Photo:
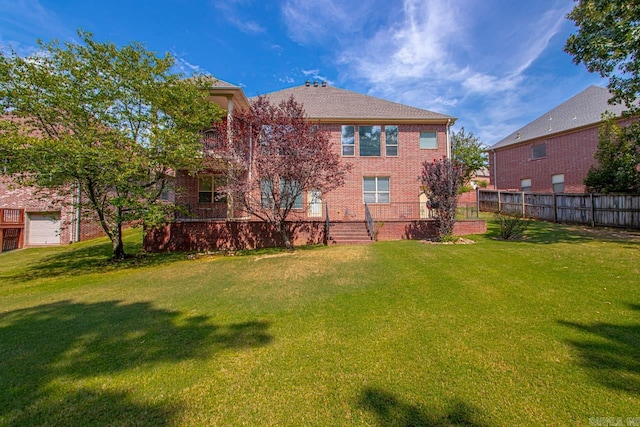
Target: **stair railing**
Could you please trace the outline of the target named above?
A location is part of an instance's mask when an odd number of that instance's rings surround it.
[[[374,231],[374,227],[373,218],[370,211],[367,203],[365,201],[365,218],[367,225],[368,230],[371,240],[375,240]]]
[[[325,203],[325,236],[327,244],[328,244],[331,238],[330,231],[330,221],[328,205],[329,204]]]

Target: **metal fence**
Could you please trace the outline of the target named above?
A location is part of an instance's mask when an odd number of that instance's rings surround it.
[[[593,194],[531,193],[512,191],[488,190],[479,190],[478,195],[478,202],[479,210],[483,212],[496,212],[520,214],[527,217],[556,222],[583,224],[594,226],[604,226],[628,228],[640,228],[640,194],[636,195]]]

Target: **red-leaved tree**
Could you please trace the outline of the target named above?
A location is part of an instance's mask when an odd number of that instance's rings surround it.
[[[438,239],[441,240],[452,235],[456,212],[458,191],[464,183],[465,177],[465,167],[445,157],[439,160],[427,161],[423,162],[423,168],[420,180],[424,192],[428,199],[427,206],[435,212],[435,216],[438,220]]]
[[[342,162],[338,153],[332,150],[328,133],[319,129],[305,117],[304,107],[292,98],[274,106],[266,97],[259,97],[247,110],[234,110],[230,122],[218,127],[219,132],[229,142],[218,154],[226,173],[226,184],[223,188],[237,207],[273,226],[280,234],[287,249],[291,250],[293,246],[286,220],[294,209],[304,211],[308,206],[305,199],[306,193],[324,194],[343,185],[345,176],[351,166]]]

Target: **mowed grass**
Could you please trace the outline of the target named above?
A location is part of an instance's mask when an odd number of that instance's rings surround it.
[[[474,236],[475,245],[433,245],[415,241],[381,242],[374,245],[302,248],[292,254],[276,250],[249,252],[234,256],[210,255],[189,259],[186,254],[150,254],[115,264],[108,261],[109,242],[99,240],[57,248],[21,250],[0,255],[0,426],[47,425],[320,425],[426,426],[437,425],[594,425],[605,417],[640,423],[640,384],[640,239],[535,222],[522,242],[497,241],[493,223],[487,236]],[[128,248],[140,252],[140,234],[134,230],[127,235]]]

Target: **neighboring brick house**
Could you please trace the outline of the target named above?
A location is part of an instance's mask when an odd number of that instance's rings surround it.
[[[0,174],[0,230],[2,234],[0,238],[4,250],[15,249],[24,246],[45,246],[65,244],[81,241],[103,235],[103,231],[95,221],[89,221],[82,218],[78,219],[77,210],[68,204],[74,196],[62,196],[54,192],[38,192],[35,188],[18,186],[9,176]]]
[[[449,127],[456,121],[453,117],[341,89],[322,83],[307,83],[303,85],[264,95],[274,105],[292,97],[303,106],[310,122],[328,132],[333,149],[345,162],[354,165],[345,180],[345,185],[325,195],[311,193],[303,195],[299,211],[294,214],[295,243],[319,243],[326,237],[325,223],[328,215],[331,225],[331,235],[335,238],[342,224],[365,224],[365,201],[375,222],[377,238],[381,240],[421,237],[434,233],[434,228],[418,180],[423,162],[450,156]],[[264,230],[264,226],[251,218],[242,218],[227,199],[216,203],[216,173],[191,176],[184,172],[178,172],[176,202],[186,207],[192,216],[179,216],[177,221],[160,230],[147,235],[145,244],[148,250],[231,248],[265,246],[276,244],[277,237]],[[212,93],[226,93],[226,100],[233,100],[232,106],[243,108],[244,98],[240,88],[221,81],[213,88]],[[479,231],[460,224],[458,234],[468,234]],[[229,219],[234,219],[234,230],[230,230]],[[238,238],[238,233],[252,235]]]
[[[585,192],[584,180],[591,166],[597,165],[594,155],[598,145],[598,128],[602,120],[602,114],[608,111],[619,117],[626,108],[622,105],[612,105],[607,102],[612,96],[606,87],[591,86],[505,138],[488,149],[489,155],[491,183],[496,189],[505,189],[535,192],[555,192],[578,193]]]

